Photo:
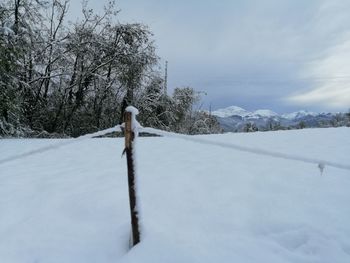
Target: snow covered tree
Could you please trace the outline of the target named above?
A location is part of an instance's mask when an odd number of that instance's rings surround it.
[[[16,76],[17,68],[17,58],[18,50],[16,46],[16,38],[15,33],[13,30],[13,23],[10,19],[11,10],[8,6],[2,3],[0,6],[0,136],[5,135],[9,136],[14,135],[19,135],[18,131],[20,124],[21,106],[20,95],[18,87],[18,82]]]
[[[199,101],[199,96],[192,87],[185,87],[183,88],[175,88],[173,95],[173,107],[175,119],[174,128],[173,128],[176,132],[183,133],[188,133],[191,125],[191,121],[193,109],[194,104]]]
[[[243,130],[245,132],[254,132],[258,131],[258,128],[254,122],[247,122],[244,127]]]
[[[172,97],[163,93],[164,80],[155,69],[158,63],[151,31],[145,25],[137,23],[127,24],[115,22],[118,11],[114,1],[109,1],[103,13],[99,15],[88,7],[87,1],[83,1],[82,18],[73,24],[64,23],[70,0],[6,0],[0,3],[0,135],[25,135],[24,130],[31,136],[44,132],[75,136],[109,127],[122,120],[124,109],[131,104],[140,108],[141,112],[140,119],[144,124],[158,128],[186,133],[208,132],[213,125],[213,119],[192,109],[199,97],[192,88],[176,88]]]
[[[155,72],[150,78],[149,82],[138,97],[139,97],[136,104],[142,114],[141,114],[139,119],[142,124],[146,126],[154,127],[166,130],[171,130],[171,125],[174,121],[174,115],[171,107],[172,103],[172,99],[164,94],[163,86],[164,88],[164,80]]]
[[[215,116],[211,115],[205,111],[195,111],[192,116],[193,120],[192,123],[193,123],[191,127],[190,126],[189,134],[207,134],[222,133],[223,131],[218,121]]]
[[[125,93],[121,107],[121,113],[123,113],[125,108],[129,105],[135,104],[135,93],[142,89],[142,87],[149,74],[152,70],[153,66],[157,64],[158,58],[155,53],[155,49],[153,41],[151,39],[152,34],[147,27],[141,24],[126,24],[120,28],[124,46],[124,53],[120,58],[121,70],[120,81],[125,90]]]

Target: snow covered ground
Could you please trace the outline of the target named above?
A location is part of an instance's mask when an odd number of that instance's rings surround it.
[[[254,263],[258,262],[329,263],[350,263],[350,171],[326,167],[322,177],[316,165],[262,156],[172,138],[148,137],[139,139],[137,147],[138,157],[138,188],[141,201],[142,241],[133,250],[128,251],[129,229],[129,216],[125,157],[121,158],[123,139],[88,139],[50,151],[0,165],[0,263],[51,263],[168,262],[227,262]],[[243,134],[230,134],[201,136],[209,140],[231,143],[348,164],[350,153],[350,128],[345,128],[331,129],[314,129]],[[0,159],[65,140],[14,140],[0,140]]]

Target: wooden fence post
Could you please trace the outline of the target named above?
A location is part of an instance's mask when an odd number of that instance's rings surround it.
[[[140,242],[139,220],[138,219],[137,203],[135,183],[135,172],[133,152],[133,143],[135,135],[133,129],[133,113],[128,111],[124,112],[125,132],[125,150],[127,161],[128,179],[129,199],[130,205],[131,223],[132,233],[131,237],[132,237],[131,243],[133,247]]]

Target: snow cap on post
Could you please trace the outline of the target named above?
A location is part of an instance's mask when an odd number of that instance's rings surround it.
[[[135,131],[136,138],[138,135],[138,129],[142,127],[138,121],[136,119],[136,115],[140,114],[139,113],[138,109],[132,106],[128,106],[125,110],[125,112],[127,112],[131,113],[131,128],[134,133]]]
[[[133,106],[130,106],[126,107],[125,111],[128,112],[130,112],[134,115],[138,115],[139,113],[138,109]]]

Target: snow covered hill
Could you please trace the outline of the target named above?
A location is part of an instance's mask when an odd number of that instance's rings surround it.
[[[144,262],[161,263],[196,262],[200,263],[225,262],[255,263],[259,262],[288,263],[346,263],[350,262],[350,171],[326,167],[322,175],[316,165],[240,152],[220,147],[205,145],[173,138],[145,137],[139,139],[137,147],[138,159],[138,184],[141,212],[142,242],[130,251],[128,250],[129,228],[129,216],[125,157],[121,158],[123,147],[123,138],[89,139],[44,153],[0,165],[0,262],[9,263],[37,262],[52,263],[87,263]],[[212,135],[200,137],[217,142],[229,142],[241,145],[349,164],[350,142],[350,128],[331,128],[273,132]],[[0,140],[1,159],[44,146],[66,140],[13,140]]]

